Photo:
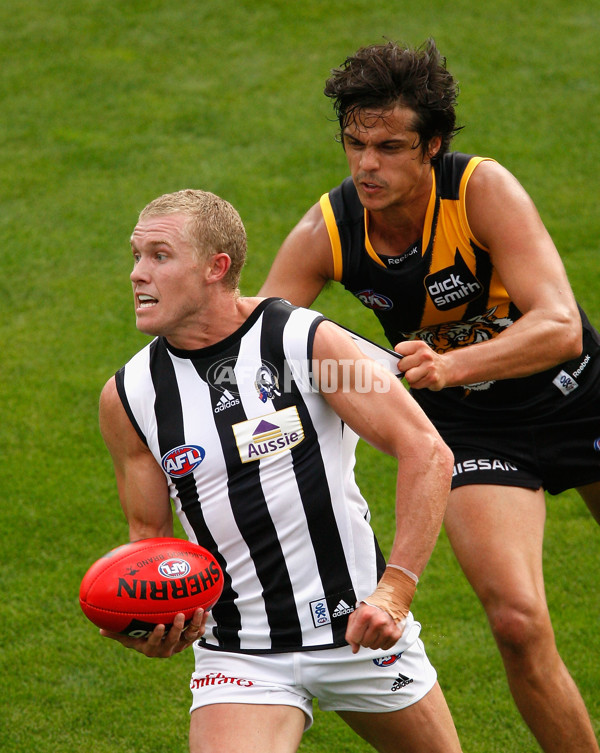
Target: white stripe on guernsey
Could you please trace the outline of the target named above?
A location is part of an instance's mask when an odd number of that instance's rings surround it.
[[[197,436],[197,427],[202,426],[202,444],[210,459],[211,471],[208,475],[202,463],[195,469],[194,476],[197,480],[205,522],[213,537],[219,544],[219,550],[226,561],[232,587],[238,594],[245,594],[249,597],[246,603],[238,604],[242,622],[240,635],[255,636],[262,641],[257,646],[242,640],[240,649],[264,648],[264,641],[270,630],[267,618],[264,601],[255,597],[263,591],[247,545],[239,531],[227,493],[227,469],[218,432],[214,420],[206,420],[213,414],[206,409],[210,405],[209,388],[199,376],[190,360],[174,358],[176,372],[183,404],[183,413],[185,421],[185,437]],[[186,401],[188,394],[192,399]]]
[[[286,346],[285,355],[290,361],[294,378],[302,381],[307,390],[303,396],[315,427],[325,461],[324,465],[332,500],[332,504],[342,540],[345,544],[347,556],[356,551],[362,552],[361,557],[369,553],[370,561],[346,561],[357,597],[361,599],[372,593],[376,586],[376,559],[372,529],[366,523],[371,518],[368,506],[354,478],[355,451],[359,436],[345,425],[341,440],[336,430],[337,424],[324,420],[324,400],[320,394],[312,391],[306,371],[298,369],[299,361],[292,358],[292,351]],[[286,324],[284,342],[294,343],[297,335],[299,343],[303,342],[303,320],[314,319],[314,312],[296,309]],[[332,411],[327,406],[326,411]]]
[[[264,495],[269,501],[269,508],[287,566],[302,631],[304,635],[310,635],[314,628],[309,602],[315,598],[314,590],[310,588],[314,578],[306,576],[307,566],[313,571],[315,580],[320,579],[314,550],[304,544],[311,541],[294,470],[291,451],[260,459],[260,479]],[[238,359],[246,368],[251,364],[256,373],[262,364],[260,353],[261,317],[243,340]],[[241,399],[247,418],[275,413],[275,406],[270,398],[263,404],[254,388],[254,394],[244,394]],[[332,639],[331,627],[325,626],[316,631],[315,640],[319,643],[329,643]],[[288,528],[277,527],[277,521],[287,521]],[[306,335],[304,330],[300,334],[305,343]],[[297,510],[293,516],[288,513],[293,509]]]

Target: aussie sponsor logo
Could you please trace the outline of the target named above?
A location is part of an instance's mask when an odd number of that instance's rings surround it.
[[[506,472],[515,472],[519,470],[517,466],[507,461],[496,458],[475,458],[466,460],[454,464],[453,476],[475,471],[488,470]]]
[[[413,678],[410,678],[400,673],[399,672],[398,676],[394,682],[391,687],[391,691],[395,692],[401,689],[414,682]]]
[[[310,602],[310,607],[314,626],[318,628],[325,625],[331,624],[331,618],[326,600],[325,598]]]
[[[186,560],[173,558],[164,561],[159,565],[158,570],[162,576],[170,579],[184,577],[190,572],[191,566]]]
[[[403,653],[397,653],[384,657],[373,659],[373,663],[377,666],[383,668],[391,666],[397,662],[401,657]]]
[[[553,380],[553,384],[565,395],[569,394],[579,386],[576,381],[573,377],[563,370],[561,370],[556,376]]]
[[[171,477],[178,478],[185,476],[193,472],[205,458],[205,451],[202,447],[195,445],[180,445],[164,454],[161,460],[161,464],[164,471]]]
[[[479,297],[483,291],[483,286],[467,266],[457,249],[455,254],[454,265],[435,272],[427,276],[424,281],[426,289],[433,303],[438,310],[445,311],[465,304]]]
[[[227,676],[220,672],[211,672],[202,677],[192,677],[190,684],[190,689],[193,690],[208,686],[227,684],[236,685],[240,687],[250,687],[254,685],[252,680],[245,678],[240,678],[232,676]]]
[[[291,449],[301,443],[305,437],[303,426],[296,405],[256,418],[232,425],[241,461],[245,463],[272,456]]]
[[[393,303],[391,299],[384,295],[376,292],[372,289],[364,289],[353,293],[361,302],[365,306],[370,309],[383,311],[393,309]]]

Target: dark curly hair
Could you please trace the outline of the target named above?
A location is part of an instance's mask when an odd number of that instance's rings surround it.
[[[458,85],[446,68],[446,60],[439,52],[432,38],[417,48],[402,47],[392,42],[364,47],[346,59],[342,66],[333,70],[324,90],[325,95],[332,99],[340,127],[340,139],[346,126],[355,119],[361,124],[361,110],[389,110],[398,105],[408,107],[417,114],[414,126],[419,136],[419,143],[425,155],[432,139],[439,136],[441,140],[441,148],[432,160],[437,161],[449,148],[451,140],[461,128],[456,126],[455,106],[458,93]]]

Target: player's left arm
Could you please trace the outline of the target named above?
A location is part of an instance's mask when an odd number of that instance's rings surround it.
[[[119,496],[129,527],[130,540],[134,541],[147,538],[173,536],[173,520],[168,488],[164,474],[146,445],[142,442],[127,416],[117,391],[114,376],[106,384],[101,394],[99,413],[100,430],[113,461]],[[150,657],[167,658],[192,645],[204,631],[207,614],[199,608],[186,629],[184,625],[185,617],[183,613],[177,615],[167,634],[164,625],[158,625],[147,638],[135,638],[104,630],[100,631],[101,635],[113,639]]]
[[[513,175],[498,163],[485,160],[476,167],[467,186],[466,197],[467,216],[472,233],[479,243],[486,248],[505,288],[523,316],[499,335],[488,341],[461,348],[439,356],[422,343],[415,341],[400,343],[396,350],[406,356],[402,364],[411,387],[436,389],[485,381],[526,376],[546,369],[580,354],[582,345],[582,328],[576,302],[559,254],[531,198]]]
[[[442,523],[450,487],[453,460],[451,452],[425,414],[394,374],[364,355],[346,333],[330,321],[323,321],[316,330],[313,351],[313,368],[323,397],[345,423],[370,444],[395,458],[398,464],[396,495],[396,530],[386,572],[373,595],[352,614],[348,626],[347,639],[356,651],[360,645],[376,648],[389,648],[400,638],[416,585],[415,579],[404,571],[420,576],[434,548]]]

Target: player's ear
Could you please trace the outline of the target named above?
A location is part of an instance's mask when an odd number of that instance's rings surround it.
[[[207,273],[207,282],[217,282],[223,279],[223,278],[227,273],[231,265],[231,259],[227,253],[217,253],[212,256],[209,262]]]
[[[427,148],[426,162],[430,162],[437,154],[441,148],[442,140],[441,136],[434,136],[430,141]]]

